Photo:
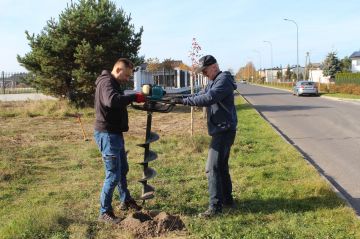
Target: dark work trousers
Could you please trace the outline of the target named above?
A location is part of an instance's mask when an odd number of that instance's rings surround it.
[[[212,137],[209,149],[207,162],[206,167],[206,173],[208,180],[209,204],[209,208],[221,209],[223,204],[230,204],[233,202],[232,193],[232,185],[231,178],[229,172],[229,168],[228,164],[231,147],[234,142],[236,131],[228,131],[212,136]]]

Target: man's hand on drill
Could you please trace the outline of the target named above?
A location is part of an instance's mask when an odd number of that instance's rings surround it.
[[[171,103],[176,104],[183,104],[183,98],[172,98],[170,101]]]
[[[139,92],[135,93],[135,102],[140,103],[141,103],[145,102],[146,98],[146,97],[143,93]]]

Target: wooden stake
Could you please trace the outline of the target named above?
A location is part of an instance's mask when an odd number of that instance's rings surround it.
[[[88,141],[85,131],[83,127],[82,120],[81,122],[80,114],[77,114],[77,116],[78,122],[79,122],[81,127],[84,140],[84,141]]]

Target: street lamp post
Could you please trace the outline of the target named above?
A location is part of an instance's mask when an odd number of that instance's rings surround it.
[[[299,81],[299,57],[298,42],[298,25],[294,20],[285,18],[285,19],[283,20],[292,22],[296,25],[297,33],[297,81]]]
[[[273,77],[273,72],[272,74],[273,68],[273,52],[272,43],[269,41],[264,41],[264,42],[269,44],[270,45],[271,55],[271,79],[270,77],[271,81],[272,83]]]

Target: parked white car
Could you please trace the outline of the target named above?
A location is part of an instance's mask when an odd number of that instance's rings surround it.
[[[294,87],[293,88],[293,95],[295,95],[299,96],[307,94],[310,95],[314,95],[318,96],[319,94],[317,86],[315,82],[307,81],[298,81]]]

